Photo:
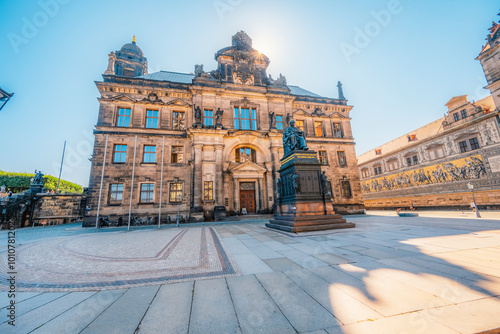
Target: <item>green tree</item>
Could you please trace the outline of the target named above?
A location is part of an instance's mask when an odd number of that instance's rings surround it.
[[[8,190],[9,188],[14,192],[19,192],[27,190],[30,188],[32,178],[33,178],[35,174],[25,173],[6,172],[0,170],[0,186],[5,185]],[[60,192],[81,193],[83,190],[82,186],[65,180],[61,180],[60,185]],[[57,191],[57,186],[58,178],[50,175],[45,175],[43,178],[43,185],[46,190],[52,190]]]

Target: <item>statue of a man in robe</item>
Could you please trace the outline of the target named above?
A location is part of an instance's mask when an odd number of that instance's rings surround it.
[[[283,142],[284,154],[286,155],[290,152],[296,150],[308,150],[308,147],[306,145],[306,140],[304,131],[301,130],[295,126],[295,120],[292,119],[290,122],[289,127],[286,128],[283,134]]]

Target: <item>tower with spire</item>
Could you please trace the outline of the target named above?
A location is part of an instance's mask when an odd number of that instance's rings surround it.
[[[107,75],[113,75],[129,77],[135,77],[147,74],[147,59],[140,48],[136,45],[136,37],[134,35],[131,43],[124,44],[121,49],[115,52],[110,52],[108,62],[108,67],[104,74]]]
[[[500,22],[493,22],[491,27],[489,29],[489,33],[486,39],[487,43],[482,49],[479,55],[476,59],[480,61],[487,80],[488,85],[485,88],[490,90],[497,109],[500,109],[500,37]]]

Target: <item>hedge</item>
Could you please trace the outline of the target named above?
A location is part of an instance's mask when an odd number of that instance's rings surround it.
[[[14,192],[19,192],[30,189],[31,181],[35,174],[25,173],[6,172],[0,170],[0,186],[4,185],[6,186],[6,190],[10,188]],[[77,193],[81,193],[83,190],[82,186],[65,180],[61,180],[60,185],[60,192]],[[46,174],[43,178],[43,183],[45,190],[52,190],[57,191],[57,186],[58,178]]]

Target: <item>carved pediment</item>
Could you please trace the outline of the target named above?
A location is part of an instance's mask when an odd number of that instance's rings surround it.
[[[190,107],[191,105],[190,103],[185,100],[180,98],[176,98],[176,99],[169,101],[164,104],[168,105],[179,106]]]
[[[109,98],[109,100],[114,101],[134,102],[137,102],[137,100],[126,94],[119,94],[119,95]]]
[[[239,164],[229,169],[233,173],[243,173],[241,174],[250,173],[264,173],[268,170],[267,169],[255,163],[250,161],[248,161]]]
[[[341,114],[342,113],[336,112],[333,113],[328,117],[333,118],[339,118],[343,119],[347,118],[346,116]]]
[[[299,109],[295,111],[294,110],[293,115],[304,116],[309,116],[309,114],[302,109]]]
[[[454,140],[456,141],[468,138],[474,136],[478,134],[478,132],[466,132],[468,133],[463,133],[455,138]]]

